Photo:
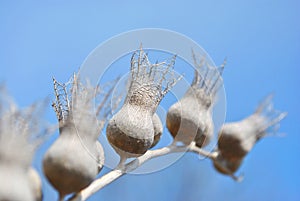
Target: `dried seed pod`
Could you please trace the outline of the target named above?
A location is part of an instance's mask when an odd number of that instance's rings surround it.
[[[154,64],[150,63],[147,56],[141,48],[139,51],[134,53],[131,60],[131,80],[127,96],[126,97],[125,102],[121,109],[115,114],[109,122],[106,131],[108,140],[112,146],[121,157],[121,158],[134,157],[142,155],[150,148],[154,140],[154,131],[152,119],[157,107],[164,96],[178,80],[173,74],[172,69],[174,64],[175,56],[169,64],[165,62]],[[165,82],[166,88],[163,90],[163,85]]]
[[[154,130],[154,140],[150,148],[154,147],[159,141],[163,132],[163,126],[161,121],[158,115],[156,114],[158,113],[155,113],[152,118]]]
[[[224,159],[223,156],[219,154],[216,160],[214,161],[213,162],[214,167],[221,173],[224,174],[231,174],[236,172],[242,163],[243,162],[243,158],[239,159],[229,160]]]
[[[35,201],[41,201],[43,200],[42,183],[38,173],[34,168],[29,168],[27,175],[28,175],[30,183],[30,185],[34,198]]]
[[[2,89],[0,89],[0,176],[1,180],[0,185],[0,200],[23,201],[39,201],[37,194],[42,194],[40,185],[35,192],[32,187],[35,185],[28,175],[31,169],[31,161],[34,153],[38,146],[41,142],[43,137],[42,133],[44,132],[41,128],[41,110],[39,103],[22,110],[18,108]],[[35,179],[41,180],[36,172]]]
[[[60,127],[60,135],[48,150],[45,155],[43,161],[43,169],[47,178],[54,187],[59,193],[61,200],[66,195],[71,193],[78,192],[89,185],[95,178],[104,165],[104,153],[101,145],[98,140],[98,137],[103,126],[103,122],[108,114],[109,112],[105,111],[107,98],[110,94],[110,92],[105,92],[104,97],[97,110],[96,115],[93,111],[93,102],[99,93],[98,88],[83,85],[79,80],[78,76],[74,74],[73,79],[68,84],[60,84],[54,78],[54,86],[56,98],[56,102],[52,103],[56,112]],[[102,111],[103,115],[99,122],[97,118],[100,111]]]
[[[285,117],[287,113],[282,113],[274,110],[271,100],[272,100],[272,96],[268,96],[259,106],[254,113],[248,117],[242,120],[237,122],[227,123],[223,125],[219,134],[218,145],[218,149],[224,158],[233,160],[240,159],[246,155],[253,147],[258,140],[266,135],[271,128],[276,128],[279,126],[279,122]]]
[[[271,100],[272,100],[272,96],[268,96],[259,106],[253,114],[246,118],[242,120],[237,122],[229,123],[224,124],[220,131],[219,135],[218,144],[218,150],[219,154],[217,158],[213,161],[214,166],[219,172],[233,176],[233,173],[238,169],[247,153],[251,150],[257,141],[263,137],[269,132],[272,127],[275,128],[279,126],[279,122],[285,117],[287,113],[282,113],[274,110]]]
[[[28,178],[24,169],[18,167],[6,165],[1,164],[0,169],[0,177],[2,182],[0,184],[0,200],[11,201],[30,201],[34,200],[34,196],[31,188],[30,187],[30,182]]]
[[[170,107],[168,112],[166,121],[168,129],[176,141],[180,141],[187,145],[194,141],[198,147],[202,147],[208,144],[213,135],[213,129],[214,129],[212,117],[212,108],[214,101],[215,95],[222,82],[221,74],[224,67],[224,63],[219,70],[209,66],[203,58],[198,64],[194,54],[193,55],[196,68],[194,74],[194,79],[191,86],[187,91],[181,100],[180,100]],[[203,76],[199,75],[201,70],[205,71]]]

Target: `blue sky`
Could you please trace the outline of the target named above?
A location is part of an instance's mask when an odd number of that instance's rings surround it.
[[[169,29],[187,35],[203,47],[217,64],[221,64],[226,56],[228,60],[223,77],[227,100],[227,121],[238,120],[252,113],[259,101],[270,92],[275,92],[275,107],[290,114],[282,123],[280,131],[286,133],[286,137],[269,137],[258,143],[247,157],[239,171],[245,173],[245,180],[241,183],[235,183],[231,179],[217,173],[208,160],[199,161],[195,155],[189,153],[169,168],[153,174],[136,176],[125,176],[102,190],[89,200],[92,200],[187,200],[300,200],[300,173],[300,137],[299,98],[300,28],[299,24],[300,14],[300,2],[295,0],[231,1],[155,1],[109,1],[56,1],[0,1],[0,80],[5,82],[8,89],[20,106],[26,106],[45,97],[53,98],[52,87],[52,76],[65,82],[71,74],[78,69],[89,53],[100,43],[117,34],[134,29],[151,27]],[[47,148],[57,136],[56,132],[45,144],[37,154],[34,164],[41,171],[41,158]],[[45,200],[56,200],[56,193],[43,177]],[[45,119],[53,123],[57,121],[50,105],[46,110]],[[166,130],[164,135],[169,135]]]

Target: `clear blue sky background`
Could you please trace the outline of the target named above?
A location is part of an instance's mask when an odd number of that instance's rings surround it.
[[[280,131],[287,134],[285,138],[271,137],[258,143],[246,159],[239,172],[245,172],[245,180],[241,183],[236,183],[229,178],[219,174],[213,169],[209,160],[199,161],[195,155],[189,154],[167,169],[153,174],[137,176],[124,176],[95,195],[89,200],[104,200],[108,201],[129,200],[135,201],[170,200],[186,201],[203,200],[300,200],[300,127],[299,92],[300,80],[299,76],[300,52],[300,2],[295,0],[209,1],[126,1],[110,1],[109,3],[102,1],[24,1],[12,1],[0,1],[0,80],[5,82],[9,90],[19,105],[26,106],[47,96],[52,98],[52,75],[63,82],[80,66],[86,57],[98,44],[115,35],[131,29],[153,27],[170,29],[186,35],[198,42],[210,55],[217,64],[221,63],[224,57],[228,58],[227,68],[223,74],[227,97],[227,121],[239,120],[252,112],[259,101],[270,92],[275,92],[275,107],[288,112],[288,116],[282,123]],[[53,189],[43,177],[45,201],[55,200],[57,195]],[[56,132],[37,154],[34,165],[41,170],[41,158],[49,144],[58,136]],[[44,118],[53,123],[55,122],[55,115],[50,105]]]

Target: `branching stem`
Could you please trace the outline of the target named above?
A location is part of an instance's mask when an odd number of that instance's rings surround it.
[[[204,150],[200,148],[196,147],[194,143],[192,143],[188,146],[177,146],[175,142],[170,145],[156,150],[148,150],[145,154],[126,164],[120,165],[115,169],[104,175],[100,178],[94,181],[86,188],[68,200],[71,201],[84,201],[92,195],[104,187],[125,174],[129,173],[138,168],[147,161],[157,157],[167,155],[172,153],[187,152],[193,152],[204,156],[213,160],[217,157],[217,153],[213,152],[211,153]]]

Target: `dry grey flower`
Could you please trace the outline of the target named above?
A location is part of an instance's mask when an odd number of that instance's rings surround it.
[[[81,82],[78,76],[75,73],[73,77],[67,84],[60,84],[54,78],[54,88],[56,100],[53,104],[59,123],[60,131],[60,135],[44,156],[43,165],[44,172],[49,181],[56,189],[59,193],[61,201],[67,194],[77,192],[89,185],[97,175],[102,168],[104,163],[104,152],[101,145],[98,140],[99,133],[103,127],[110,110],[109,106],[107,102],[113,88],[111,85],[109,91],[104,91],[98,87],[92,87],[87,83],[86,85]],[[102,96],[102,100],[96,108],[92,107],[97,96]]]
[[[257,142],[257,141],[271,132],[276,132],[279,126],[279,122],[288,114],[285,112],[280,112],[273,109],[272,99],[273,95],[269,95],[258,107],[255,112],[251,115],[240,121],[236,122],[227,123],[223,125],[219,133],[218,145],[218,149],[219,155],[217,159],[214,164],[218,171],[227,174],[233,173],[237,170],[241,163],[244,158]],[[221,171],[225,169],[224,168],[230,171]]]
[[[170,132],[176,141],[182,142],[187,145],[194,141],[195,141],[197,146],[202,147],[209,143],[213,135],[213,131],[214,127],[212,117],[212,110],[213,104],[215,100],[215,96],[218,89],[222,84],[222,80],[221,75],[224,69],[225,63],[218,69],[209,65],[203,57],[198,64],[195,54],[193,52],[194,66],[195,64],[194,78],[192,84],[183,97],[183,98],[171,106],[167,114],[167,127]]]
[[[121,157],[134,157],[142,155],[151,147],[154,139],[154,131],[152,119],[158,105],[167,92],[175,85],[179,78],[180,77],[175,76],[172,68],[175,61],[175,57],[173,57],[170,63],[164,62],[153,64],[149,62],[148,57],[141,47],[140,50],[133,54],[131,60],[131,80],[127,96],[126,97],[125,102],[121,109],[115,114],[109,122],[106,131],[108,140],[112,146]]]
[[[41,182],[38,174],[31,166],[32,158],[38,146],[43,140],[44,134],[48,133],[48,131],[41,128],[41,114],[44,104],[36,104],[24,109],[19,109],[10,97],[6,94],[4,87],[0,87],[0,176],[1,180],[6,182],[0,182],[0,200],[27,201],[37,201],[41,200],[42,192]],[[34,170],[35,173],[34,181],[31,176]]]

